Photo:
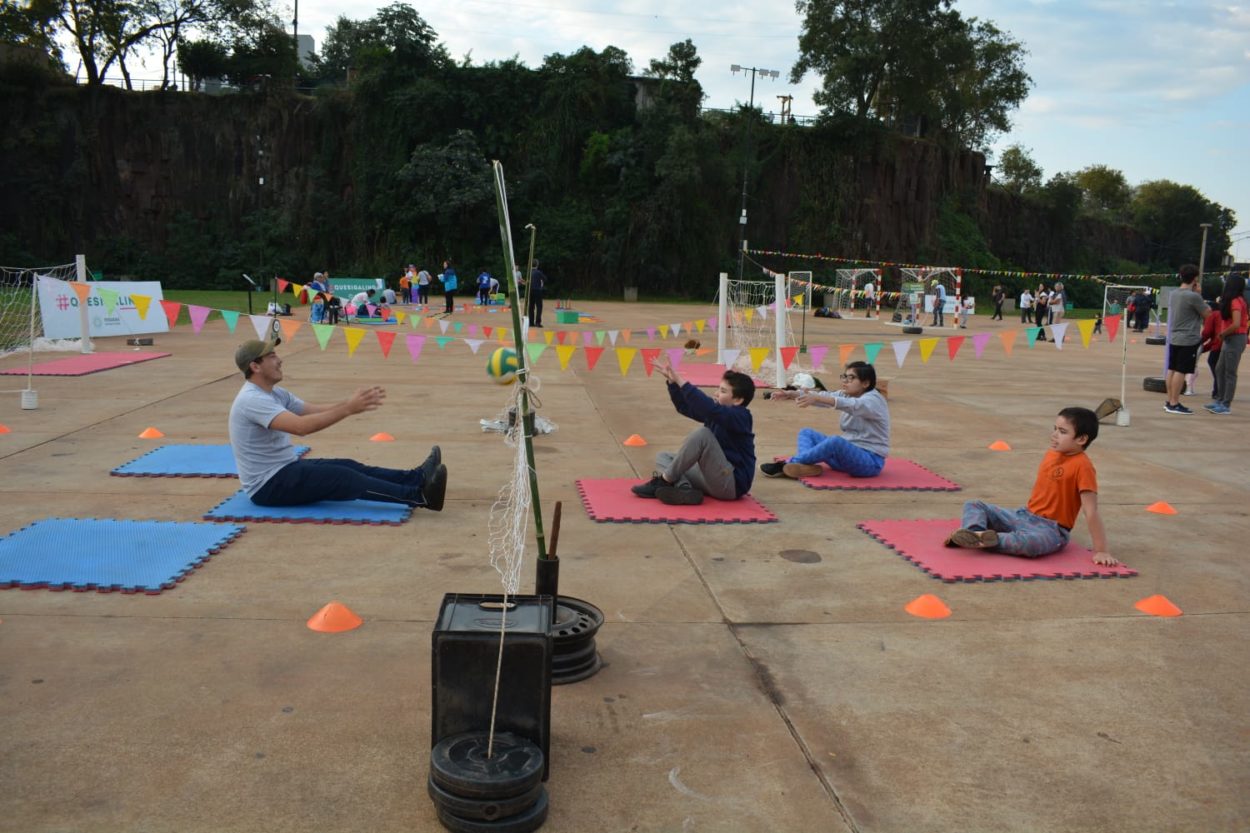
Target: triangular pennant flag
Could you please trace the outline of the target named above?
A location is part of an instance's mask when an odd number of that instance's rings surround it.
[[[376,331],[376,335],[384,358],[388,358],[395,339],[397,334],[392,331]]]
[[[152,300],[151,296],[132,293],[130,297],[134,304],[137,312],[141,320],[145,320]]]
[[[188,304],[187,307],[190,319],[193,326],[193,330],[195,334],[199,334],[207,319],[212,310],[208,307]]]
[[[550,330],[544,330],[543,335],[544,340],[547,345],[551,345],[556,335],[554,331]]]
[[[96,287],[97,294],[105,302],[106,311],[109,315],[113,314],[119,298],[119,292],[101,287]]]
[[[1120,314],[1105,317],[1106,330],[1109,342],[1114,342],[1122,319]]]
[[[919,339],[919,346],[922,363],[927,363],[939,340],[937,337]]]
[[[563,371],[567,370],[571,358],[574,354],[576,350],[575,346],[560,344],[555,347],[560,365],[560,369]]]
[[[897,367],[901,368],[910,349],[912,344],[910,340],[898,341],[892,343],[892,347],[895,355]]]
[[[1025,329],[1028,345],[1031,349],[1035,344],[1039,334],[1043,331],[1043,327],[1030,327]]]
[[[473,354],[477,354],[480,347],[483,342],[481,339],[466,339],[465,342]]]
[[[479,327],[475,324],[468,324],[468,334],[471,336],[476,336]],[[482,329],[483,334],[486,338],[490,338],[494,328],[485,326],[483,326]]]
[[[410,334],[406,336],[407,348],[413,363],[417,362],[420,356],[425,340],[425,336],[417,334]]]
[[[249,319],[256,334],[257,339],[263,341],[268,339],[270,332],[270,323],[272,319],[267,316],[253,315],[249,315]]]
[[[359,346],[366,333],[365,329],[353,327],[346,327],[342,329],[346,340],[349,353],[350,358]]]
[[[975,357],[979,359],[981,357],[985,347],[992,335],[989,333],[977,333],[973,338],[975,353]]]
[[[696,319],[694,322],[695,329],[700,335],[704,330],[706,321],[703,319]]]
[[[758,372],[763,362],[771,351],[769,347],[753,347],[748,350],[751,362],[752,370]]]
[[[365,307],[367,314],[367,316],[371,318],[380,315],[378,307],[372,303],[366,303]]]
[[[585,331],[581,333],[582,337],[584,347],[589,347],[593,346],[594,335],[592,331]]]
[[[277,278],[278,289],[279,293],[284,292],[290,283],[291,282],[281,278]]]
[[[743,315],[747,324],[752,323],[754,318],[755,312],[752,308],[748,307],[743,310]]]
[[[229,332],[233,333],[235,331],[240,315],[239,311],[227,310],[220,310],[223,319],[226,323]]]
[[[768,308],[762,305],[755,308],[755,310],[760,316],[762,320],[767,321]],[[747,309],[748,314],[751,312],[750,308]],[[748,315],[748,322],[750,320],[750,316]]]
[[[643,348],[641,352],[643,359],[645,375],[649,377],[653,374],[654,362],[659,356],[661,352],[660,348]]]
[[[423,319],[422,324],[427,329],[431,329],[434,325],[437,319],[428,317]],[[447,327],[443,327],[443,331],[444,333]]]
[[[181,302],[173,301],[161,300],[160,303],[167,317],[170,329],[174,327],[178,319],[182,306]]]
[[[624,330],[620,332],[622,338],[625,343],[629,343],[631,340],[632,332],[629,330]]]
[[[1088,348],[1091,342],[1095,321],[1092,319],[1083,319],[1078,322],[1078,327],[1083,347]]]
[[[656,337],[657,331],[656,327],[647,327],[646,331],[648,339],[654,341]]]
[[[670,333],[675,337],[680,335],[682,331],[682,326],[678,323],[671,323],[669,326]]]
[[[638,352],[637,348],[615,348],[615,351],[622,376],[627,376],[629,368]]]
[[[1051,330],[1052,339],[1056,348],[1062,351],[1066,331],[1069,325],[1067,322],[1052,325]]]
[[[440,319],[438,323],[441,333],[445,335],[450,327],[451,322],[445,319]]]
[[[719,321],[715,318],[706,319],[707,325],[713,332],[717,331],[719,327]]]
[[[69,286],[73,289],[79,301],[80,305],[86,303],[86,299],[90,294],[92,289],[91,285],[85,282],[73,281],[75,282],[69,282]]]
[[[809,348],[809,355],[811,358],[811,365],[813,369],[819,368],[821,366],[823,359],[829,348],[827,345],[821,345],[817,346],[813,346]]]
[[[668,329],[669,329],[667,324],[659,325],[659,332],[661,338],[668,338]]]
[[[870,364],[874,364],[876,360],[877,356],[884,345],[881,343],[866,343],[864,346],[866,357],[866,361]]]
[[[604,341],[606,337],[606,332],[602,330],[594,331],[594,337],[597,345],[602,346]]]
[[[1015,330],[1007,330],[1000,333],[1000,338],[1003,344],[1004,350],[1007,356],[1011,356],[1013,344],[1016,337],[1017,331]]]
[[[586,346],[584,350],[586,357],[588,371],[593,371],[605,348]]]
[[[548,347],[546,343],[528,343],[526,347],[528,358],[528,364],[531,366],[535,364]]]
[[[393,314],[399,324],[402,326],[409,314],[401,311],[394,311]]]
[[[857,346],[858,345],[851,343],[853,344],[839,344],[839,364],[844,367],[848,363],[850,355],[853,353]]]
[[[561,330],[556,332],[556,339],[559,345],[563,345],[567,342],[569,334],[568,331]]]
[[[721,363],[727,368],[732,368],[736,363],[741,353],[741,349],[724,349],[719,357]]]
[[[800,348],[796,346],[781,347],[781,355],[783,364],[783,368],[788,369],[792,363]]]
[[[965,340],[965,336],[953,336],[947,338],[948,351],[949,359],[953,361]]]
[[[282,335],[283,342],[291,342],[303,323],[293,319],[279,319]]]
[[[298,300],[303,294],[305,289],[304,285],[292,282],[291,285],[293,294]]]
[[[668,356],[671,364],[674,368],[679,370],[684,359],[684,348],[668,348],[664,351]]]
[[[337,328],[335,326],[327,324],[312,324],[312,329],[322,351],[326,349],[328,343],[332,335]]]
[[[803,294],[802,293],[793,296],[792,300],[794,305],[797,306],[801,305],[803,300]]]
[[[408,322],[411,329],[417,329],[418,324],[425,319],[419,315],[410,315],[408,318]]]
[[[440,350],[445,349],[447,344],[454,340],[451,336],[436,336],[435,341],[437,346]]]
[[[609,330],[607,333],[608,339],[611,346],[615,347],[618,338],[619,332],[618,330]]]

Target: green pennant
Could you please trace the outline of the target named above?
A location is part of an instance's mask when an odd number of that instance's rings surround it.
[[[98,286],[94,288],[105,304],[107,315],[113,315],[118,301],[119,295],[117,291],[107,289]]]
[[[453,323],[453,332],[459,333],[463,330],[464,324],[460,322]]]
[[[324,351],[335,329],[334,325],[326,324],[311,324],[313,330],[322,351]]]
[[[606,331],[600,330],[595,332],[596,345],[602,346],[606,336]]]
[[[1025,329],[1028,341],[1028,345],[1031,349],[1034,345],[1042,328],[1038,327],[1030,327]]]
[[[452,337],[443,336],[439,336],[434,339],[439,349],[444,349],[446,345],[450,342],[454,340]]]
[[[539,358],[549,345],[541,341],[536,343],[530,343],[526,345],[528,360],[530,364],[536,363]]]
[[[227,310],[220,310],[221,314],[227,325],[229,332],[234,333],[240,315],[239,311]]]
[[[865,343],[864,348],[867,362],[874,365],[878,354],[883,347],[883,343]]]

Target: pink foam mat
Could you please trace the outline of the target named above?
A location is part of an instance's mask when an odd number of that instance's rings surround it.
[[[684,363],[676,368],[679,376],[685,381],[699,387],[717,387],[722,379],[726,369],[723,364],[689,363]],[[757,388],[771,388],[775,386],[765,380],[751,376]]]
[[[1044,579],[1109,578],[1137,576],[1138,572],[1122,565],[1111,567],[1093,564],[1091,550],[1072,543],[1056,553],[1038,558],[1025,558],[986,551],[945,547],[942,541],[961,524],[958,519],[937,519],[933,520],[872,520],[859,523],[859,528],[932,576],[948,583],[986,581]]]
[[[962,488],[957,484],[940,476],[911,460],[889,457],[880,475],[868,478],[853,477],[843,472],[834,471],[822,463],[823,474],[817,476],[800,478],[800,482],[809,488],[821,490],[887,490],[910,491],[958,491]],[[789,457],[776,457],[777,462],[787,462]]]
[[[707,497],[700,506],[669,506],[655,499],[645,499],[632,494],[629,488],[643,481],[633,478],[616,478],[596,480],[577,480],[576,485],[586,510],[593,520],[600,522],[669,523],[713,524],[718,523],[769,523],[778,521],[775,515],[748,494],[736,501],[720,501]]]
[[[46,376],[80,376],[170,356],[168,352],[98,352],[100,353],[79,354],[65,358],[35,364],[32,371],[33,375]],[[27,367],[16,367],[0,371],[0,375],[27,375]]]

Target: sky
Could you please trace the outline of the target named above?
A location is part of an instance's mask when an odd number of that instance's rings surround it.
[[[964,16],[991,21],[1027,48],[1026,67],[1035,84],[1013,119],[1013,129],[994,141],[991,157],[1013,143],[1025,147],[1046,177],[1099,164],[1123,171],[1130,185],[1163,178],[1194,186],[1209,199],[1234,210],[1239,218],[1232,250],[1240,263],[1250,259],[1250,0],[1160,2],[1153,0],[956,0],[955,7]],[[704,107],[724,109],[749,102],[751,75],[731,72],[731,64],[779,71],[780,77],[755,80],[754,102],[768,112],[781,109],[777,96],[792,95],[795,116],[818,114],[811,98],[819,80],[810,75],[797,84],[789,83],[802,22],[792,0],[758,0],[746,3],[713,3],[706,0],[461,0],[428,5],[410,0],[457,61],[468,54],[475,65],[514,57],[535,68],[551,53],[569,54],[584,45],[600,50],[612,44],[628,53],[640,74],[653,58],[664,58],[671,44],[691,38],[703,62],[696,76],[706,94]],[[340,16],[365,20],[390,0],[302,0],[299,5],[299,31],[322,43],[326,28]]]

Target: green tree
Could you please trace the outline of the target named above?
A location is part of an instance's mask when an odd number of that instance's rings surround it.
[[[23,3],[5,1],[0,4],[0,44],[23,47],[35,50],[46,55],[50,66],[61,71],[65,70],[61,48],[56,39],[57,22],[63,0],[33,0]]]
[[[661,82],[657,97],[661,103],[671,106],[682,117],[689,120],[697,116],[704,97],[702,88],[694,76],[702,61],[697,53],[697,49],[689,38],[682,42],[672,44],[666,57],[662,59],[652,59],[649,67],[644,73],[647,77],[658,78]]]
[[[193,90],[200,90],[204,79],[225,77],[230,67],[228,48],[220,43],[209,40],[197,40],[179,43],[177,47],[177,60],[179,69],[190,79]]]
[[[320,52],[313,60],[317,76],[324,81],[343,81],[349,69],[362,69],[368,66],[402,66],[410,70],[424,71],[434,67],[445,67],[451,62],[446,50],[437,40],[437,34],[414,8],[403,3],[394,3],[381,9],[372,17],[362,21],[354,21],[342,16],[328,29]]]
[[[291,35],[275,23],[269,22],[252,31],[242,32],[236,36],[227,66],[226,76],[233,85],[246,86],[266,78],[290,79],[295,77],[298,70],[298,59]]]
[[[1027,97],[1032,81],[1024,68],[1023,60],[1027,53],[1023,46],[990,22],[973,20],[955,22],[941,47],[942,57],[940,71],[945,81],[934,85],[928,100],[935,102],[934,117],[943,134],[952,138],[958,146],[982,149],[998,134],[1011,129],[1009,114]]]
[[[1041,187],[1043,171],[1031,157],[1031,151],[1018,144],[1012,144],[1002,152],[998,164],[999,180],[1006,189],[1018,194],[1036,191]]]
[[[1155,180],[1140,184],[1135,190],[1130,207],[1133,227],[1149,241],[1153,261],[1171,268],[1197,261],[1200,254],[1203,223],[1211,223],[1207,243],[1207,262],[1212,263],[1229,248],[1229,232],[1236,226],[1235,212],[1209,200],[1196,188],[1166,180]]]
[[[1133,191],[1122,172],[1104,165],[1098,164],[1086,167],[1072,176],[1076,184],[1084,191],[1084,203],[1087,209],[1096,214],[1111,218],[1121,218],[1125,213],[1133,197]]]

